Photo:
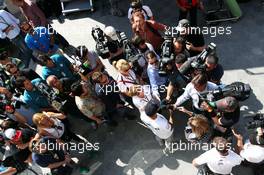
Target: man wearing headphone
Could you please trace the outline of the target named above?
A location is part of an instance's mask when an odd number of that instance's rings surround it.
[[[141,11],[144,15],[145,16],[145,20],[154,20],[153,14],[149,6],[145,5],[142,4],[141,0],[132,0],[130,4],[130,7],[128,11],[128,18],[132,24],[131,17],[132,19],[132,14],[137,11]]]

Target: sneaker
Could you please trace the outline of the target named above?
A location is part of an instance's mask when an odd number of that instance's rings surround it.
[[[61,24],[65,22],[64,16],[62,15],[61,15],[57,18],[59,23]]]

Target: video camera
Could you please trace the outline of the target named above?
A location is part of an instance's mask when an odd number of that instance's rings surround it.
[[[159,67],[159,72],[158,72],[160,76],[166,76],[167,74],[167,68],[166,68],[168,64],[172,63],[174,60],[173,43],[173,39],[171,35],[167,34],[165,34],[164,41],[161,47],[162,47],[162,51],[160,61],[159,59],[159,64],[158,69]]]
[[[93,71],[92,70],[89,66],[88,59],[87,61],[83,61],[80,57],[76,56],[71,56],[73,57],[69,57],[73,60],[72,64],[76,66],[78,68],[78,72],[76,73],[79,73],[85,76],[89,73]]]
[[[52,107],[53,106],[56,110],[61,111],[62,111],[65,103],[67,102],[66,100],[62,100],[62,99],[56,91],[52,88],[43,82],[38,82],[35,86],[42,94],[43,95],[47,97]]]
[[[185,75],[186,73],[190,71],[190,69],[194,69],[200,71],[200,72],[204,72],[206,69],[205,61],[206,61],[207,56],[216,54],[216,44],[212,43],[210,43],[200,54],[187,60],[181,67],[179,70],[181,73]]]
[[[257,114],[247,114],[243,116],[246,118],[251,118],[254,120],[252,121],[251,121],[246,124],[246,128],[249,129],[255,129],[261,127],[263,128],[264,126],[264,114],[259,113]]]
[[[201,99],[207,101],[215,101],[221,99],[225,97],[231,96],[235,98],[239,101],[244,101],[249,98],[251,92],[251,88],[249,84],[245,84],[241,82],[235,82],[225,86],[224,87],[220,87],[217,89],[212,91],[208,91],[200,94]]]
[[[99,55],[104,59],[106,59],[110,57],[110,54],[109,49],[107,44],[108,42],[108,40],[103,31],[103,30],[98,27],[94,27],[96,28],[92,28],[92,36],[96,43],[96,50],[98,54]]]
[[[132,44],[130,40],[126,39],[128,40],[122,40],[123,49],[125,54],[126,60],[131,63],[132,63],[132,68],[135,72],[139,72],[143,70],[142,69],[138,62],[139,59],[145,56],[139,52],[136,47]]]

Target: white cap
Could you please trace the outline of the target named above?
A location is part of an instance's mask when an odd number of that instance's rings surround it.
[[[115,28],[112,26],[108,26],[104,29],[104,33],[113,40],[116,41],[114,40],[118,40],[117,34]]]
[[[187,19],[184,19],[180,20],[177,27],[176,26],[176,30],[180,31],[178,32],[182,32],[188,27],[190,27],[190,23]]]
[[[10,128],[6,130],[5,129],[4,134],[7,139],[16,141],[20,138],[22,133],[20,132],[22,131],[17,131],[14,129]]]

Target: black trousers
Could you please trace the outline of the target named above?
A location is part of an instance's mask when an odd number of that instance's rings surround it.
[[[189,12],[190,18],[189,17],[190,24],[192,27],[198,26],[197,25],[197,7],[191,7],[193,8],[189,9],[186,11],[179,10],[179,20],[186,19],[187,19],[187,16]]]
[[[37,4],[38,6],[44,13],[47,18],[52,17],[50,16],[59,17],[61,14],[62,16],[62,9],[60,0],[37,0]]]
[[[243,161],[241,165],[247,167],[251,168],[254,174],[255,175],[263,175],[264,173],[264,161],[263,161],[260,163],[252,163],[245,160],[246,161]]]
[[[197,175],[223,175],[225,174],[220,174],[212,172],[207,165],[203,165],[199,168],[198,173]],[[227,174],[225,175],[229,175],[231,174]]]

